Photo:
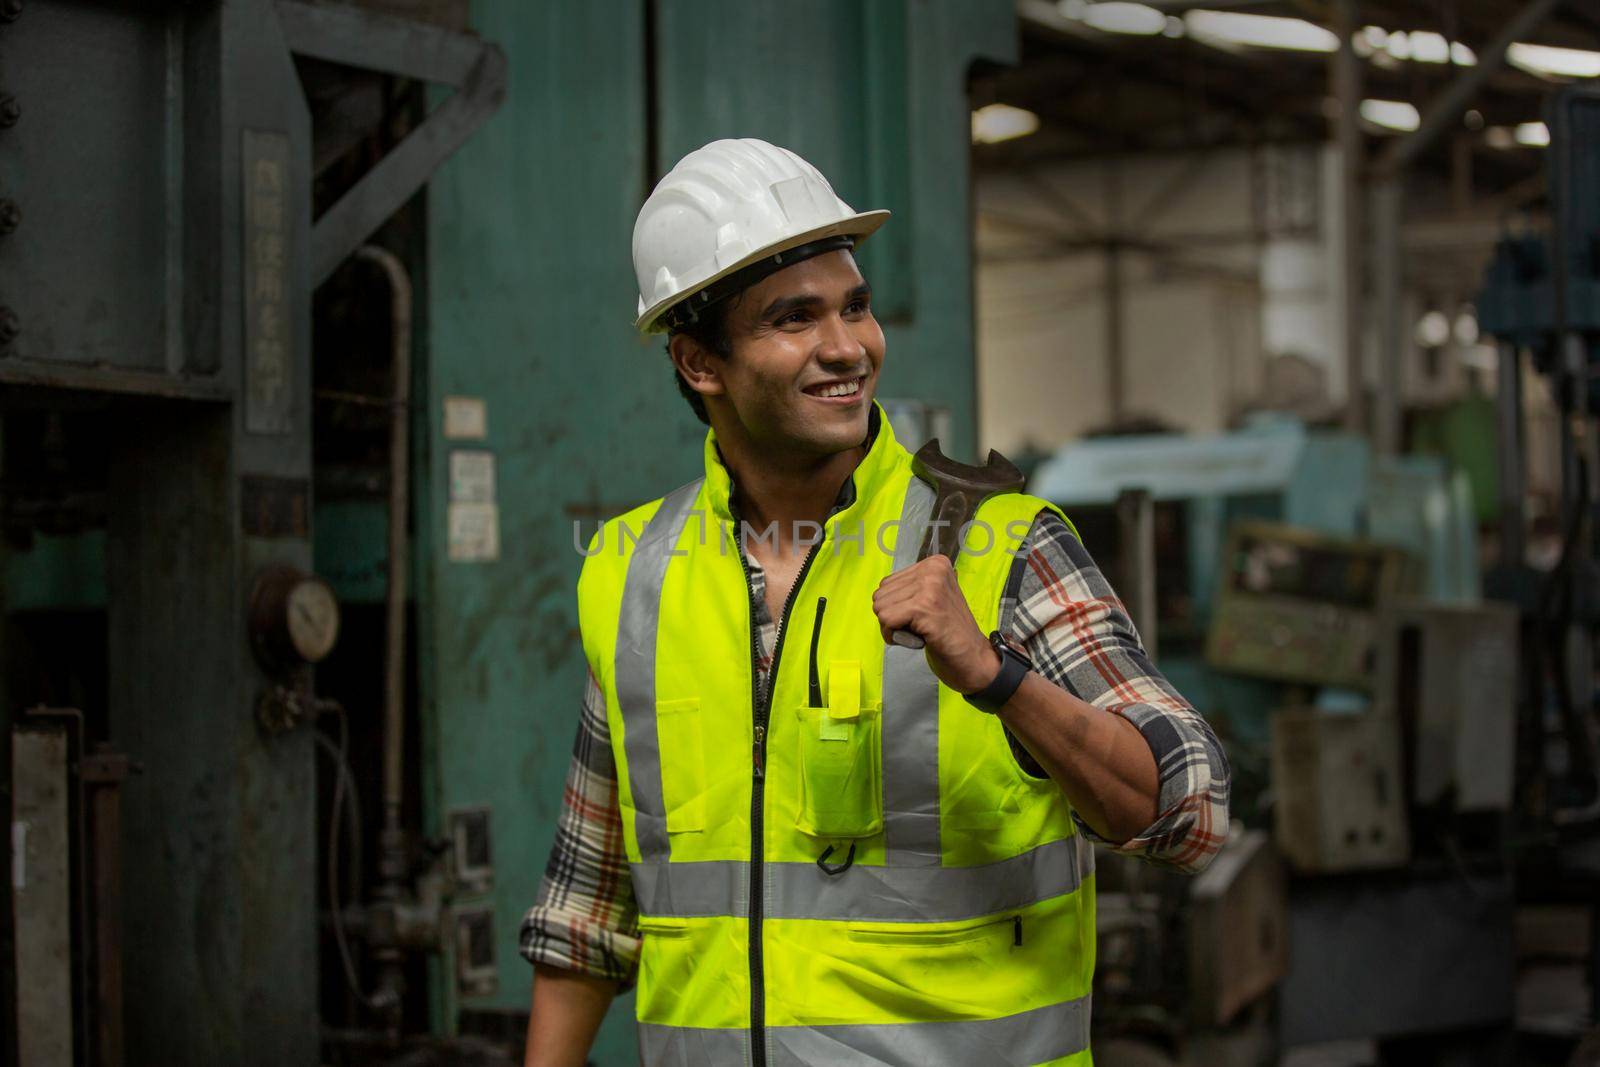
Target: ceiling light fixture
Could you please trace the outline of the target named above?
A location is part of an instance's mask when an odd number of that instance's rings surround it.
[[[1124,2],[1120,0],[1108,0],[1088,5],[1083,11],[1080,19],[1092,28],[1109,33],[1149,36],[1163,34],[1167,28],[1167,16],[1158,10],[1140,3]]]
[[[1207,42],[1228,45],[1333,53],[1339,49],[1339,38],[1329,30],[1302,19],[1218,11],[1196,10],[1185,15],[1185,23],[1190,34]]]
[[[1550,132],[1545,122],[1529,122],[1520,124],[1515,128],[1515,139],[1518,144],[1530,147],[1548,147],[1551,141]]]
[[[1507,62],[1527,72],[1546,77],[1579,78],[1600,77],[1600,52],[1589,51],[1517,42],[1510,45],[1507,54]]]
[[[1436,310],[1430,310],[1418,321],[1415,331],[1417,343],[1424,348],[1436,348],[1441,347],[1448,342],[1451,336],[1451,323],[1443,312]]]
[[[971,141],[977,144],[992,144],[1029,135],[1037,131],[1040,124],[1038,116],[1031,111],[1001,103],[992,103],[976,110],[971,114]]]
[[[1368,99],[1360,103],[1360,114],[1363,119],[1378,127],[1401,132],[1410,132],[1419,128],[1421,119],[1418,109],[1410,102]]]
[[[1409,36],[1413,59],[1419,62],[1435,64],[1446,64],[1450,62],[1450,43],[1443,35],[1430,31],[1414,31]]]

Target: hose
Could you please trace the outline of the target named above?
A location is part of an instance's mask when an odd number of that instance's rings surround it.
[[[378,1010],[374,999],[361,989],[345,929],[344,902],[339,883],[340,862],[339,835],[341,816],[346,815],[352,852],[356,860],[352,885],[355,900],[359,900],[359,871],[362,853],[362,817],[358,791],[348,760],[348,721],[344,708],[335,701],[323,700],[318,702],[318,711],[335,715],[339,729],[337,746],[319,729],[313,731],[314,740],[333,762],[336,781],[330,811],[327,851],[327,888],[334,935],[346,984],[353,997],[368,1010]],[[348,796],[349,808],[344,806]]]

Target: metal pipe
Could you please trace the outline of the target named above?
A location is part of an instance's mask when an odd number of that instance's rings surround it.
[[[1121,139],[1103,166],[1104,193],[1108,235],[1104,247],[1105,317],[1109,419],[1113,425],[1120,425],[1126,415],[1127,392],[1126,383],[1125,258],[1123,254],[1126,225],[1123,212]],[[1109,88],[1110,96],[1108,111],[1114,121],[1121,122],[1121,71],[1119,67]]]
[[[1362,219],[1360,190],[1365,151],[1359,113],[1363,70],[1352,43],[1357,21],[1356,0],[1336,0],[1334,7],[1334,26],[1341,45],[1333,59],[1331,74],[1338,110],[1336,133],[1339,162],[1338,207],[1341,245],[1341,315],[1346,385],[1345,427],[1352,433],[1364,433],[1369,422],[1366,400],[1366,373],[1362,305],[1364,290]]]
[[[1108,413],[1110,422],[1119,426],[1126,414],[1126,372],[1125,363],[1127,356],[1124,325],[1124,261],[1121,245],[1117,237],[1113,236],[1105,242],[1103,255],[1107,375]]]
[[[1120,493],[1115,504],[1119,533],[1119,553],[1121,560],[1123,600],[1148,657],[1154,660],[1157,654],[1158,629],[1157,624],[1156,567],[1154,529],[1154,501],[1147,489],[1127,489]]]
[[[390,416],[388,521],[382,784],[383,819],[379,839],[379,885],[375,894],[381,902],[397,902],[403,894],[406,863],[404,836],[401,824],[404,742],[404,671],[407,582],[409,570],[408,516],[409,506],[409,432],[413,296],[411,280],[401,260],[387,249],[367,244],[356,252],[357,259],[377,265],[386,274],[391,294],[391,341],[392,397]],[[398,1029],[402,978],[399,945],[378,945],[379,981],[374,998],[388,1018],[391,1029]]]
[[[1520,349],[1507,339],[1498,344],[1497,398],[1499,434],[1497,444],[1500,508],[1500,562],[1503,569],[1523,566],[1525,554],[1523,504],[1523,480],[1524,476],[1521,359]]]
[[[1371,198],[1373,217],[1373,276],[1379,304],[1378,323],[1380,335],[1378,375],[1372,423],[1374,450],[1378,455],[1397,455],[1401,446],[1401,400],[1402,370],[1407,338],[1402,316],[1402,291],[1404,276],[1401,263],[1403,251],[1402,237],[1403,181],[1398,176],[1384,178],[1373,187]]]

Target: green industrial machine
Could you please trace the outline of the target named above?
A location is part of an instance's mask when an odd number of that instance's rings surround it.
[[[20,944],[6,926],[2,1017],[83,1055],[120,1048],[124,1062],[301,1064],[382,1051],[398,1032],[479,1033],[514,1040],[525,1021],[531,975],[516,946],[552,840],[584,682],[573,595],[581,544],[596,523],[693,477],[704,431],[674,390],[660,341],[633,333],[632,218],[653,182],[681,153],[716,137],[755,135],[802,152],[854,206],[890,208],[896,217],[861,253],[890,346],[881,392],[948,415],[947,448],[971,453],[974,441],[968,72],[1015,56],[1014,6],[1006,2],[755,5],[724,0],[477,0],[418,0],[244,0],[137,6],[32,0],[0,9],[0,558],[0,766],[12,784],[14,729],[27,753],[95,752],[119,772],[121,906],[119,931],[69,909],[62,938]],[[10,960],[70,946],[72,975],[29,992]],[[601,1035],[596,1063],[633,1062],[632,1002],[622,998]],[[64,757],[11,799],[45,812],[51,780],[105,795]],[[318,767],[317,717],[343,706],[348,750]],[[76,851],[61,869],[91,879],[112,864]],[[131,978],[111,1004],[99,979],[118,965]],[[330,839],[328,795],[339,781],[342,815]],[[78,719],[32,713],[38,703],[81,710]],[[344,876],[333,907],[328,866]]]

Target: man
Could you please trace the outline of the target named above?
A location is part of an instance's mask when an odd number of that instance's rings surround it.
[[[915,561],[932,498],[873,398],[886,347],[852,249],[884,222],[887,212],[854,213],[804,159],[758,140],[718,141],[689,154],[661,181],[641,211],[633,238],[641,330],[666,331],[676,380],[709,432],[703,478],[606,524],[588,546],[578,605],[590,680],[556,843],[538,902],[523,925],[523,951],[537,966],[526,1063],[546,1067],[582,1064],[612,995],[636,979],[642,1061],[656,1064],[1086,1064],[1094,944],[1092,838],[1185,870],[1203,867],[1225,836],[1228,769],[1212,731],[1150,666],[1121,607],[1057,509],[1021,493],[992,497],[980,508],[957,566],[941,556]]]

